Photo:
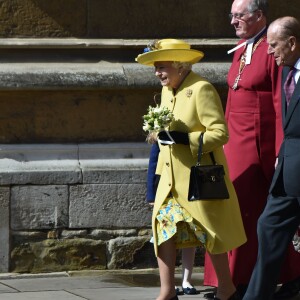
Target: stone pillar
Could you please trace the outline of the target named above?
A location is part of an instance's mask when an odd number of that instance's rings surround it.
[[[9,261],[10,245],[9,230],[10,232],[9,219],[9,206],[10,192],[9,187],[1,187],[0,190],[0,272],[8,272],[9,270]]]

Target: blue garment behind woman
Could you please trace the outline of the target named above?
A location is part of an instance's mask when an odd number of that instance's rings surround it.
[[[156,190],[158,185],[159,179],[160,176],[155,174],[157,163],[159,152],[159,148],[158,143],[154,143],[151,148],[150,153],[148,169],[147,176],[147,188],[146,201],[150,203],[154,202],[155,198]]]

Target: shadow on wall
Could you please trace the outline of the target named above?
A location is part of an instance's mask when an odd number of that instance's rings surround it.
[[[173,37],[190,38],[213,37],[233,37],[234,33],[224,12],[229,12],[231,0],[225,0],[201,1],[197,0],[181,1],[168,0],[164,1],[156,0],[151,1],[121,0],[70,0],[66,1],[56,0],[49,1],[39,0],[2,0],[0,6],[1,27],[2,37],[66,37],[89,38],[158,38]]]
[[[59,38],[66,37],[87,38],[146,39],[171,37],[178,38],[234,38],[235,34],[228,18],[228,14],[231,8],[232,0],[191,0],[187,1],[181,0],[167,0],[163,1],[157,0],[147,1],[125,0],[70,0],[66,1],[56,0],[47,1],[43,0],[3,0],[0,4],[0,37],[55,37]],[[300,11],[299,0],[289,0],[285,1],[270,1],[270,21],[281,16],[290,15],[300,18]]]

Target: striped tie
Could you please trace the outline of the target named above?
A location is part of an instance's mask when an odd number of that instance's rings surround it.
[[[285,82],[284,85],[284,93],[285,91],[287,105],[289,105],[290,100],[295,88],[295,80],[293,75],[294,75],[295,68],[293,67],[292,67],[289,72]]]

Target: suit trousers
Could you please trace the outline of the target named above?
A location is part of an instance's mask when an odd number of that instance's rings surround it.
[[[291,197],[286,195],[282,196],[276,196],[269,194],[266,206],[258,221],[257,230],[259,247],[258,248],[258,255],[256,264],[252,274],[248,288],[243,300],[271,300],[276,289],[277,282],[280,272],[287,250],[300,223],[300,197]]]

